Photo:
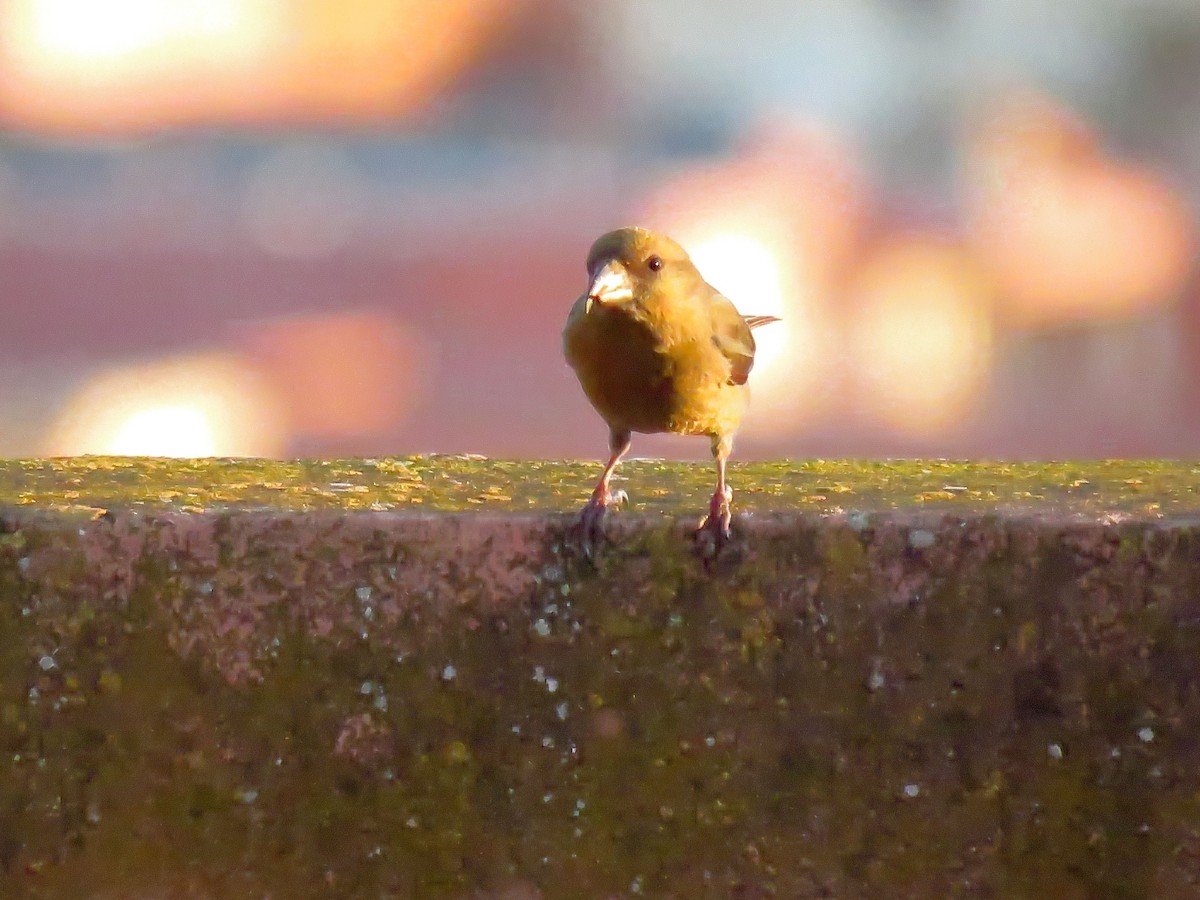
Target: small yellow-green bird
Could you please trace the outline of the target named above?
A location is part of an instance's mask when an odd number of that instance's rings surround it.
[[[610,491],[611,474],[631,444],[631,432],[709,436],[717,471],[716,488],[696,535],[710,532],[717,549],[729,538],[732,492],[726,482],[726,463],[731,452],[733,436],[749,403],[748,381],[756,349],[751,329],[778,320],[771,316],[743,316],[728,299],[706,282],[681,245],[667,237],[639,227],[625,227],[600,236],[587,256],[588,289],[572,306],[563,334],[564,353],[590,402],[609,426],[611,452],[602,475],[580,518],[588,552],[599,536],[606,509],[625,500],[624,492]]]

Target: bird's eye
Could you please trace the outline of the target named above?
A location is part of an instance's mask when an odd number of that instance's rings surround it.
[[[656,255],[651,255],[646,261],[647,267],[652,271],[657,272],[662,268],[663,264],[662,258]]]

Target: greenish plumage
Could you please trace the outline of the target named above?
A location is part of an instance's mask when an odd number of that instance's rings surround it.
[[[563,334],[564,352],[590,402],[610,426],[612,457],[585,513],[586,523],[596,529],[605,507],[615,501],[608,493],[608,480],[621,455],[628,449],[631,432],[667,432],[709,436],[718,465],[718,485],[707,521],[721,520],[719,538],[728,535],[729,497],[723,474],[733,437],[750,400],[747,381],[754,362],[755,342],[750,329],[776,320],[769,316],[743,317],[730,301],[705,281],[682,247],[670,238],[633,226],[607,233],[596,240],[586,260],[591,287],[573,305]]]

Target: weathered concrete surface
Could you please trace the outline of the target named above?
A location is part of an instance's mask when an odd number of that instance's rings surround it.
[[[630,469],[634,511],[612,517],[611,542],[595,568],[572,557],[563,538],[595,467],[420,459],[318,464],[77,462],[0,464],[0,897],[953,897],[1197,897],[1200,887],[1200,469],[1187,464],[1133,463],[995,467],[942,463],[755,465],[734,471],[744,509],[735,542],[707,573],[690,552],[687,520],[662,515],[703,507],[708,471],[646,462]]]

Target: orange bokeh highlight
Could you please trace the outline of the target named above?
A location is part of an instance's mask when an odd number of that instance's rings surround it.
[[[280,399],[250,363],[234,354],[211,352],[113,367],[87,380],[67,402],[47,436],[42,452],[51,456],[90,454],[180,457],[230,456],[279,456],[289,437]]]
[[[895,430],[918,436],[932,435],[962,424],[982,393],[991,367],[994,341],[989,287],[973,261],[958,248],[935,236],[913,236],[892,238],[867,258],[850,292],[853,312],[849,349],[859,387],[859,403],[870,418]]]
[[[8,0],[0,5],[0,116],[11,124],[44,131],[117,133],[190,123],[391,118],[419,111],[475,58],[506,14],[529,0],[356,0],[352,10],[338,0]]]
[[[317,314],[246,325],[239,341],[287,406],[292,430],[299,436],[346,438],[386,431],[400,423],[423,394],[429,356],[425,345],[396,319],[378,311],[357,311],[345,313]]]
[[[858,248],[870,209],[871,191],[860,162],[859,149],[844,135],[816,123],[773,123],[752,134],[728,160],[686,169],[655,191],[649,202],[639,211],[641,219],[654,227],[711,231],[730,221],[776,234],[782,242],[788,268],[794,269],[794,277],[814,286],[828,284],[851,262]]]
[[[972,137],[969,162],[971,239],[975,251],[997,282],[1006,322],[1016,327],[1040,327],[1137,315],[1177,297],[1191,269],[1196,248],[1195,224],[1182,197],[1156,171],[1106,158],[1088,129],[1079,120],[1045,98],[1025,96],[1007,99],[986,116]]]
[[[844,137],[822,127],[810,124],[767,128],[752,137],[728,161],[686,169],[656,191],[635,219],[673,236],[689,251],[704,277],[733,301],[744,314],[773,314],[783,320],[754,332],[758,347],[753,383],[755,428],[785,432],[812,415],[829,399],[832,312],[828,305],[837,284],[852,263],[862,237],[870,203],[870,189],[857,162],[856,148]]]

